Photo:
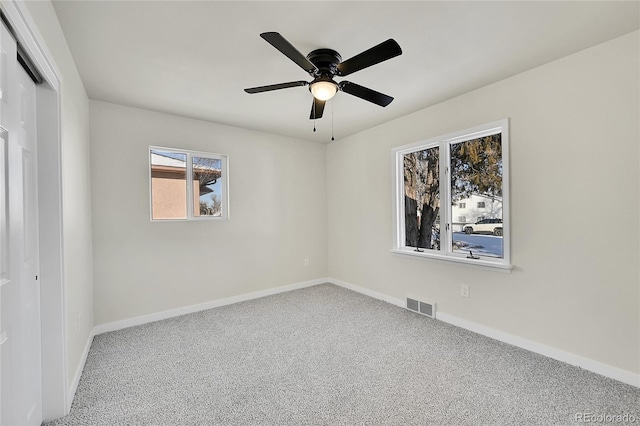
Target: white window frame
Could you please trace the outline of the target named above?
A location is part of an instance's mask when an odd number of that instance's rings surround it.
[[[218,220],[224,220],[229,219],[229,181],[228,164],[229,160],[227,155],[221,154],[157,146],[149,146],[148,153],[148,158],[149,164],[148,168],[149,186],[149,207],[150,221],[155,222],[197,221]],[[152,173],[151,154],[152,150],[165,151],[173,153],[186,155],[186,179],[185,179],[187,203],[187,213],[186,218],[153,219]],[[193,157],[217,159],[221,160],[221,172],[223,193],[221,197],[221,216],[194,216],[194,208],[193,173]]]
[[[497,121],[437,137],[397,147],[392,149],[392,167],[394,178],[392,195],[393,245],[392,252],[397,254],[428,259],[434,259],[498,269],[508,271],[513,268],[511,264],[510,236],[509,155],[509,119],[503,119]],[[503,259],[474,255],[478,259],[469,259],[464,255],[450,250],[452,235],[452,216],[451,189],[449,172],[450,156],[450,145],[491,135],[501,133],[502,164],[503,170],[502,183]],[[439,147],[440,191],[440,250],[426,249],[422,251],[416,251],[415,247],[405,246],[404,177],[404,155],[433,147]]]

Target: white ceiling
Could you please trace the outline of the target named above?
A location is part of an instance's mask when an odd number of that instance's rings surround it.
[[[323,2],[117,1],[55,1],[54,7],[90,98],[298,138],[326,142],[330,141],[332,106],[336,139],[347,136],[635,30],[639,28],[639,2],[519,2],[407,2],[391,1]],[[394,38],[403,49],[403,55],[342,78],[396,97],[388,107],[384,108],[340,92],[327,105],[323,118],[316,121],[317,133],[309,119],[312,97],[306,86],[250,95],[243,88],[300,80],[311,81],[307,73],[258,36],[267,31],[278,31],[304,55],[316,48],[330,48],[338,51],[345,60],[389,38]]]

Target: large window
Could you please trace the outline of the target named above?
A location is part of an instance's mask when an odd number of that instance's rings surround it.
[[[149,147],[150,163],[151,220],[191,220],[211,218],[226,218],[228,214],[228,200],[227,157],[222,155],[156,147]]]
[[[398,253],[510,269],[508,187],[508,119],[475,128],[393,149],[395,169],[394,205],[394,251]]]

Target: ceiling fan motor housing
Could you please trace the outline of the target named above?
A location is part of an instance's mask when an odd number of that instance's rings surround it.
[[[337,66],[342,60],[341,54],[331,49],[315,49],[307,55],[307,59],[317,67],[317,71],[314,71],[314,77],[327,77],[331,78],[335,76],[337,72]]]

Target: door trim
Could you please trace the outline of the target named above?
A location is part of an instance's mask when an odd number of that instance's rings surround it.
[[[42,398],[43,420],[50,420],[64,416],[69,412],[72,401],[68,393],[68,383],[65,323],[63,221],[61,150],[61,104],[60,93],[61,81],[60,74],[46,45],[24,3],[16,0],[1,0],[1,7],[18,40],[44,79],[44,84],[36,86],[37,141],[38,203],[39,246],[41,289],[42,371]]]

